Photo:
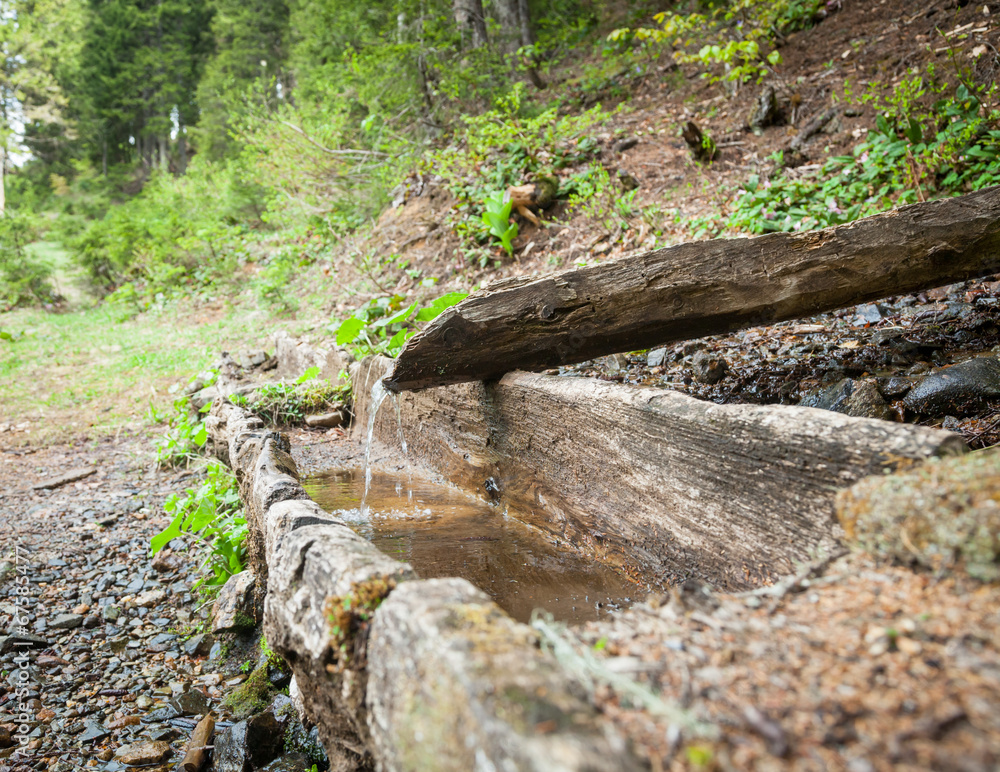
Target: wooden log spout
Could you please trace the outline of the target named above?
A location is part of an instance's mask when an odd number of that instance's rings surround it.
[[[909,206],[844,225],[813,232],[689,243],[539,278],[502,280],[449,309],[405,345],[385,383],[390,390],[401,391],[495,378],[515,369],[536,370],[584,361],[600,356],[807,316],[895,294],[911,292],[1000,271],[1000,186],[964,196]]]

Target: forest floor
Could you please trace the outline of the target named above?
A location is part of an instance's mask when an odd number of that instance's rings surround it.
[[[180,383],[207,366],[223,350],[262,348],[278,328],[315,338],[329,337],[328,324],[382,289],[408,294],[433,277],[436,292],[473,288],[490,279],[544,272],[689,240],[694,220],[722,219],[749,174],[768,174],[770,154],[786,145],[805,120],[827,108],[843,79],[900,82],[910,66],[949,62],[937,41],[967,24],[984,32],[947,37],[960,51],[986,42],[1000,47],[1000,5],[938,1],[917,8],[900,0],[846,3],[816,28],[792,35],[783,49],[782,92],[796,113],[758,138],[744,128],[756,91],[748,87],[729,100],[706,81],[690,81],[670,67],[629,85],[628,107],[595,135],[610,173],[621,170],[640,182],[635,206],[658,211],[655,229],[638,215],[625,232],[558,204],[538,228],[524,223],[513,261],[496,254],[499,267],[472,265],[457,253],[458,238],[442,225],[455,201],[432,179],[370,230],[345,241],[341,259],[309,269],[288,291],[301,296],[298,311],[278,316],[245,293],[195,297],[120,320],[76,290],[64,291],[72,307],[59,313],[22,310],[5,314],[4,328],[29,333],[0,351],[0,516],[5,551],[22,550],[32,590],[28,625],[42,640],[32,677],[37,685],[30,769],[121,769],[111,756],[119,746],[160,733],[179,752],[187,733],[149,714],[191,684],[215,707],[240,677],[202,654],[183,650],[205,611],[189,589],[194,557],[182,555],[163,575],[152,567],[147,540],[167,523],[162,500],[189,483],[189,471],[155,472],[150,435],[158,430],[149,405],[163,411]],[[629,706],[612,691],[598,692],[599,705],[634,741],[653,769],[917,769],[994,770],[1000,760],[1000,586],[876,563],[863,554],[842,557],[783,597],[710,595],[687,586],[604,625],[571,633],[625,671],[718,722],[723,736],[681,748],[667,721]],[[635,353],[566,370],[638,385],[657,383],[720,401],[795,402],[845,378],[876,379],[894,417],[954,428],[977,448],[1000,441],[997,405],[988,401],[969,413],[907,414],[892,379],[913,378],[1000,345],[1000,284],[986,279],[886,301],[873,311],[858,309],[669,348],[659,360]],[[872,108],[843,114],[805,149],[813,162],[848,149],[875,122]],[[722,154],[710,167],[693,162],[677,128],[691,118],[715,137]],[[692,356],[700,349],[727,358],[730,376],[714,385],[695,379]],[[9,628],[16,610],[12,567],[0,565],[0,627]],[[390,252],[410,270],[361,268],[352,257],[363,251]],[[33,484],[76,467],[94,473],[54,489],[32,489]],[[13,703],[13,688],[0,685],[0,710]],[[297,442],[322,444],[325,436],[303,430]],[[158,591],[150,605],[137,603],[139,594]],[[621,139],[639,140],[620,152]],[[6,676],[10,652],[0,655]]]

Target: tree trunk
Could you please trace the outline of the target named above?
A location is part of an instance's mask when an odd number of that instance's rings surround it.
[[[473,49],[481,48],[487,44],[488,39],[482,0],[454,0],[453,7],[457,26],[462,34],[463,45],[467,35],[470,41],[469,47]]]
[[[178,175],[185,175],[187,166],[187,158],[186,135],[184,126],[181,124],[178,131],[178,158],[177,171]]]
[[[518,0],[518,12],[520,28],[520,37],[522,46],[529,46],[534,44],[535,40],[534,34],[530,22],[530,15],[528,5],[528,0]]]
[[[502,50],[512,57],[516,57],[518,50],[523,46],[530,46],[533,42],[534,38],[531,26],[527,0],[496,0],[494,7],[496,11],[496,19],[501,31],[501,42]],[[531,63],[524,69],[526,74],[536,88],[543,89],[547,86]]]
[[[874,299],[929,288],[1000,271],[1000,186],[961,197],[918,204],[821,231],[691,243],[534,279],[523,278],[501,281],[446,311],[407,343],[385,385],[397,391],[494,378],[516,369],[534,370],[586,361],[597,357],[812,315]]]

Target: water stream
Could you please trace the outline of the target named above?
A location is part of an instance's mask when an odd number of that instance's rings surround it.
[[[533,609],[542,608],[569,624],[594,620],[643,596],[643,590],[603,565],[575,551],[555,545],[546,536],[511,517],[502,510],[450,486],[436,484],[414,477],[375,471],[369,466],[366,470],[334,470],[302,481],[312,498],[326,510],[337,514],[385,553],[412,565],[422,578],[457,576],[466,578],[484,591],[517,620],[528,621]]]

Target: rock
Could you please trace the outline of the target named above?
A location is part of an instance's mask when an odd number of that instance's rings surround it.
[[[92,721],[87,721],[84,725],[84,731],[75,738],[82,742],[86,743],[99,741],[110,736],[110,731],[98,722]]]
[[[8,748],[13,746],[14,742],[10,732],[6,727],[0,725],[0,748]]]
[[[265,765],[277,758],[284,748],[285,729],[269,710],[250,719],[233,724],[228,730],[216,737],[214,763],[216,772],[246,772]]]
[[[346,421],[346,411],[339,409],[324,414],[307,416],[305,420],[306,426],[317,428],[334,428],[343,425]]]
[[[96,628],[101,625],[101,620],[98,616],[94,615],[89,615],[84,618],[82,625],[85,629],[91,630]]]
[[[168,743],[164,741],[142,741],[121,747],[115,752],[115,758],[127,766],[141,766],[162,763],[173,753]]]
[[[614,147],[614,151],[619,154],[624,152],[638,145],[639,141],[638,137],[631,137],[620,140]]]
[[[68,630],[77,628],[83,623],[83,616],[78,614],[61,614],[56,616],[53,620],[49,622],[49,627],[57,629],[64,629]]]
[[[183,565],[181,559],[168,548],[159,551],[151,564],[152,569],[159,573],[167,573],[175,571]]]
[[[778,114],[778,109],[776,91],[773,85],[767,83],[762,89],[749,114],[747,124],[755,135],[762,135],[764,128],[776,122]]]
[[[213,634],[224,632],[252,627],[260,621],[254,598],[255,578],[254,573],[248,570],[232,576],[221,589],[215,602],[213,616]]]
[[[842,412],[855,417],[874,418],[884,420],[891,420],[892,414],[890,409],[878,389],[876,381],[872,379],[866,379],[856,383],[850,396],[844,405],[845,409]]]
[[[667,354],[667,347],[661,347],[649,351],[647,355],[647,366],[652,367],[663,366],[666,360]]]
[[[878,379],[878,384],[879,390],[884,397],[891,398],[898,398],[903,396],[912,388],[913,384],[909,378],[901,377],[888,378]]]
[[[855,310],[857,314],[854,321],[856,325],[874,324],[881,321],[886,311],[884,307],[877,304],[864,304],[857,306]]]
[[[637,178],[625,170],[619,169],[616,173],[617,178],[622,187],[626,191],[630,191],[638,189],[640,187],[640,183]]]
[[[78,481],[96,473],[96,467],[83,467],[70,470],[60,475],[48,478],[31,486],[33,490],[53,489],[69,483]]]
[[[207,655],[211,649],[214,643],[214,637],[210,634],[198,634],[185,641],[182,648],[187,655],[193,657]]]
[[[101,611],[101,616],[105,621],[112,622],[116,621],[119,617],[122,611],[117,606],[109,605],[103,607]]]
[[[293,753],[281,757],[262,768],[262,772],[309,772],[313,765],[310,759],[304,755],[299,753]]]
[[[196,410],[200,411],[219,397],[219,391],[217,387],[213,385],[205,388],[191,395],[189,399],[191,404]]]
[[[160,707],[156,708],[145,715],[142,719],[144,723],[154,723],[166,721],[178,717],[179,713],[177,709],[172,704],[167,704]]]
[[[728,363],[722,356],[703,351],[695,355],[693,362],[694,377],[698,382],[711,385],[717,383],[723,379],[728,371]]]
[[[927,415],[963,415],[976,411],[992,400],[1000,400],[1000,361],[995,357],[977,357],[930,374],[920,380],[910,391],[904,399],[905,406],[915,412]]]
[[[135,602],[139,607],[149,608],[157,605],[166,599],[166,591],[155,589],[143,592],[136,597]]]
[[[873,554],[891,557],[906,563],[916,562],[936,571],[946,568],[961,568],[974,577],[987,581],[1000,580],[1000,456],[1000,451],[992,450],[945,459],[933,459],[913,469],[893,475],[866,478],[838,495],[836,509],[847,540]]]
[[[857,382],[850,379],[844,379],[815,394],[803,398],[800,405],[838,412],[855,417],[874,418],[891,420],[892,412],[880,393],[875,379],[867,379]]]
[[[48,648],[51,644],[47,639],[33,634],[25,633],[14,633],[4,638],[0,644],[0,655],[7,654],[13,652],[20,652],[32,649],[41,649]]]
[[[169,704],[176,709],[181,716],[204,715],[209,712],[210,706],[208,698],[199,691],[195,689],[184,692],[171,700]]]

